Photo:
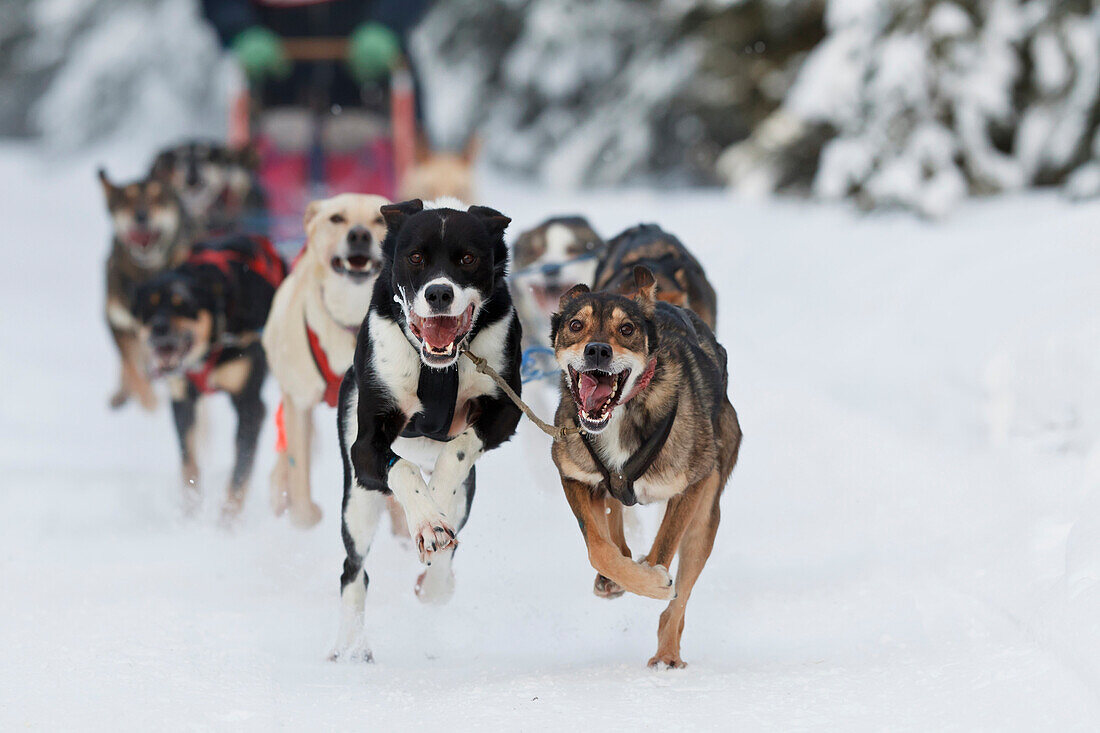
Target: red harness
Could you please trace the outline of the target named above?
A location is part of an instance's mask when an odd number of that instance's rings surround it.
[[[285,265],[268,238],[257,235],[246,235],[255,245],[254,254],[248,256],[232,248],[222,248],[200,249],[193,253],[189,259],[191,264],[208,264],[216,266],[226,275],[230,275],[230,263],[235,261],[264,278],[274,289],[280,285],[286,274]]]
[[[325,383],[324,401],[331,407],[336,407],[338,400],[339,390],[343,377],[333,371],[317,335],[309,326],[307,320],[305,327],[311,354],[317,368]]]
[[[201,394],[212,394],[218,389],[211,385],[209,381],[212,373],[222,352],[222,347],[218,346],[210,350],[209,354],[200,367],[196,370],[186,372],[186,376]]]

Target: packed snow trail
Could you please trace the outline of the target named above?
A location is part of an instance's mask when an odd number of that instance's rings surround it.
[[[340,468],[332,412],[321,411],[314,488],[326,518],[306,533],[270,516],[266,497],[273,433],[267,428],[242,526],[231,534],[217,529],[217,503],[230,463],[231,410],[213,399],[203,466],[208,501],[201,519],[184,523],[177,514],[178,460],[168,411],[106,410],[117,366],[100,313],[108,228],[91,162],[47,168],[26,147],[0,147],[6,266],[0,270],[0,584],[0,729],[405,729],[426,724],[455,730],[558,729],[582,719],[613,731],[657,724],[682,729],[1086,730],[1098,724],[1096,605],[1100,563],[1087,512],[1100,485],[1094,426],[1100,404],[1082,396],[1073,449],[1056,450],[1018,433],[1019,405],[1036,401],[1021,354],[1056,330],[1096,348],[1099,209],[1040,196],[970,204],[942,226],[893,215],[862,218],[844,209],[731,200],[712,193],[605,192],[566,194],[489,181],[481,200],[513,216],[512,235],[552,213],[585,213],[605,236],[640,220],[660,222],[697,252],[719,292],[719,336],[730,352],[731,394],[746,434],[741,459],[722,501],[723,520],[715,551],[693,594],[682,647],[688,670],[661,673],[646,669],[662,604],[632,596],[609,602],[592,596],[593,572],[548,458],[534,466],[523,446],[542,438],[532,428],[479,463],[479,489],[456,563],[457,593],[445,608],[422,606],[411,591],[420,566],[408,545],[381,531],[370,556],[367,614],[376,664],[333,664],[324,660],[337,630]],[[1055,369],[1087,394],[1095,372]],[[1014,376],[988,384],[989,364],[1007,362]],[[658,519],[652,507],[642,518],[651,529]]]

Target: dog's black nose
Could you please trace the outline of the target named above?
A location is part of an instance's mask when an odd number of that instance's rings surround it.
[[[610,365],[613,353],[612,348],[609,344],[600,342],[590,342],[585,346],[584,353],[586,367],[590,369],[596,369],[607,370]]]
[[[361,226],[356,226],[349,230],[346,237],[349,247],[354,250],[368,248],[372,240],[371,232],[365,227]]]
[[[188,187],[196,187],[200,185],[202,181],[197,164],[195,162],[191,162],[188,166],[186,171],[185,182]]]
[[[134,219],[135,223],[142,226],[146,224],[148,220],[148,212],[144,209],[136,209],[134,213]]]
[[[430,307],[434,311],[440,312],[448,310],[454,300],[454,291],[452,286],[444,284],[436,284],[428,287],[425,291],[424,297]]]
[[[545,277],[550,278],[555,278],[559,276],[562,266],[560,263],[551,263],[543,266],[542,271]]]
[[[166,318],[155,318],[150,325],[150,333],[153,338],[162,338],[167,337],[170,333],[170,321]]]

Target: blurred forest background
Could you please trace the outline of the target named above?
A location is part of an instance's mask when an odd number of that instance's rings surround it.
[[[458,148],[475,131],[490,166],[558,187],[603,186],[630,182],[657,186],[726,185],[745,193],[791,192],[826,199],[851,199],[861,207],[900,206],[934,217],[948,212],[962,197],[1053,185],[1075,199],[1100,195],[1100,3],[1085,0],[477,0],[437,2],[415,34],[411,48],[424,84],[425,115],[435,145]],[[6,0],[0,6],[0,135],[40,136],[48,150],[60,154],[103,140],[136,135],[167,143],[185,135],[225,133],[227,89],[234,73],[193,0]]]

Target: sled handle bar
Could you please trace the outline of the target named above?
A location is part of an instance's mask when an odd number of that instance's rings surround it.
[[[317,37],[283,38],[283,49],[287,58],[292,61],[343,61],[347,55],[348,42],[347,38]]]

